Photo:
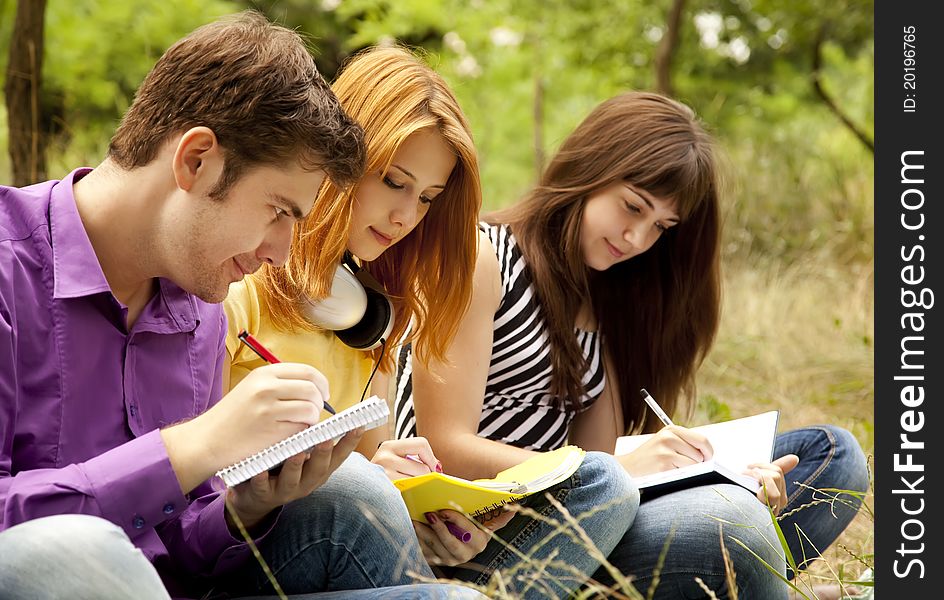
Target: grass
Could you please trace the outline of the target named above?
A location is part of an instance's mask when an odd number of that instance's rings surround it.
[[[481,586],[453,579],[447,582],[476,590],[490,598],[502,600],[517,600],[538,589],[545,598],[567,598],[571,600],[582,600],[606,598],[620,600],[652,600],[660,585],[660,572],[673,542],[683,543],[675,539],[674,527],[668,534],[648,586],[639,589],[609,564],[579,524],[583,516],[573,516],[560,504],[549,497],[562,519],[549,518],[527,508],[518,507],[514,509],[528,516],[551,524],[555,529],[543,542],[547,542],[560,532],[578,541],[611,572],[615,583],[608,586],[592,580],[577,591],[569,594],[563,590],[581,580],[581,573],[572,572],[569,566],[558,561],[553,551],[547,559],[533,560],[499,540],[504,545],[522,561],[507,570],[493,572],[488,582]],[[862,569],[855,570],[824,560],[819,563],[819,573],[815,568],[790,581],[781,574],[778,568],[765,562],[757,552],[762,549],[747,546],[736,533],[740,529],[757,527],[753,525],[719,519],[706,514],[705,519],[716,519],[718,526],[718,552],[722,557],[725,570],[726,599],[737,600],[738,594],[736,567],[730,557],[730,549],[739,546],[757,561],[751,568],[771,571],[784,581],[784,586],[792,590],[796,599],[814,600],[818,598],[815,586],[821,584],[840,584],[844,593],[854,593],[850,585],[856,582]],[[763,536],[771,546],[782,545],[788,564],[795,568],[796,562],[787,548],[785,538],[772,511],[770,514],[776,536],[768,533]],[[694,576],[694,581],[705,593],[706,598],[717,599],[719,591],[711,589],[700,577]],[[871,557],[857,557],[858,564],[871,566]],[[432,583],[441,580],[417,577],[419,582]],[[871,509],[865,509],[865,516],[872,518]],[[845,495],[835,490],[837,499]]]
[[[726,272],[725,302],[720,335],[699,376],[699,394],[703,401],[693,424],[743,416],[770,409],[781,409],[780,431],[807,425],[834,424],[853,432],[868,457],[874,456],[873,307],[871,265],[851,265],[841,269],[825,255],[776,269],[762,262],[735,265]],[[809,570],[811,576],[831,578],[841,572],[847,580],[861,573],[870,563],[874,548],[873,494],[869,492],[864,499],[864,507],[842,535]]]

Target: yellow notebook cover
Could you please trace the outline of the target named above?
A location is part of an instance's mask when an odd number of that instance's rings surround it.
[[[467,480],[462,478],[434,472],[414,477],[395,480],[394,484],[400,491],[412,519],[425,522],[424,513],[449,508],[470,514],[474,517],[482,517],[506,504],[551,487],[563,481],[574,473],[582,461],[585,452],[577,446],[566,446],[556,450],[540,454],[520,464],[500,472],[494,479]]]

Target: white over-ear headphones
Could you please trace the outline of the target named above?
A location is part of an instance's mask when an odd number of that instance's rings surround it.
[[[393,305],[382,290],[382,286],[365,270],[361,268],[346,251],[344,258],[335,273],[330,295],[322,300],[305,302],[302,308],[303,315],[311,323],[324,329],[332,330],[343,343],[355,349],[367,351],[375,349],[388,339],[393,327],[395,316]]]

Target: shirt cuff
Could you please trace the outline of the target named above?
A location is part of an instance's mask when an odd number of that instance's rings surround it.
[[[152,529],[157,525],[178,515],[188,507],[188,502],[181,489],[176,475],[171,464],[159,430],[155,430],[85,462],[81,467],[85,472],[101,508],[103,517],[123,528],[132,540],[141,533]]]

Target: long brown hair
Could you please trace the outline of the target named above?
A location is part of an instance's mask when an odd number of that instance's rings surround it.
[[[423,219],[411,233],[364,267],[383,285],[397,312],[396,322],[383,354],[383,370],[391,371],[393,343],[403,337],[409,325],[418,359],[445,361],[446,351],[470,302],[477,237],[476,223],[481,201],[478,161],[469,125],[455,97],[443,79],[414,54],[402,48],[371,48],[356,55],[347,63],[332,87],[346,112],[364,128],[367,151],[367,172],[386,174],[400,145],[416,132],[430,128],[439,132],[458,158],[445,186]],[[346,247],[356,189],[345,189],[328,180],[320,190],[311,216],[295,230],[289,262],[282,268],[263,267],[257,276],[277,327],[311,329],[300,312],[299,298],[319,299],[327,296],[334,272]]]
[[[670,414],[681,409],[690,415],[692,404],[682,402],[695,396],[694,376],[711,345],[720,319],[719,216],[719,186],[712,141],[689,107],[657,94],[636,92],[617,96],[596,107],[564,142],[544,172],[539,184],[518,204],[488,216],[489,222],[509,224],[526,258],[550,337],[553,368],[552,392],[573,408],[585,392],[580,380],[588,367],[573,333],[577,314],[583,302],[591,304],[606,356],[614,371],[606,374],[618,387],[626,431],[652,431],[662,426],[640,400],[639,389],[645,386]],[[580,226],[587,197],[621,180],[659,196],[675,199],[680,223],[666,231],[647,252],[599,272],[586,267],[580,244]]]

